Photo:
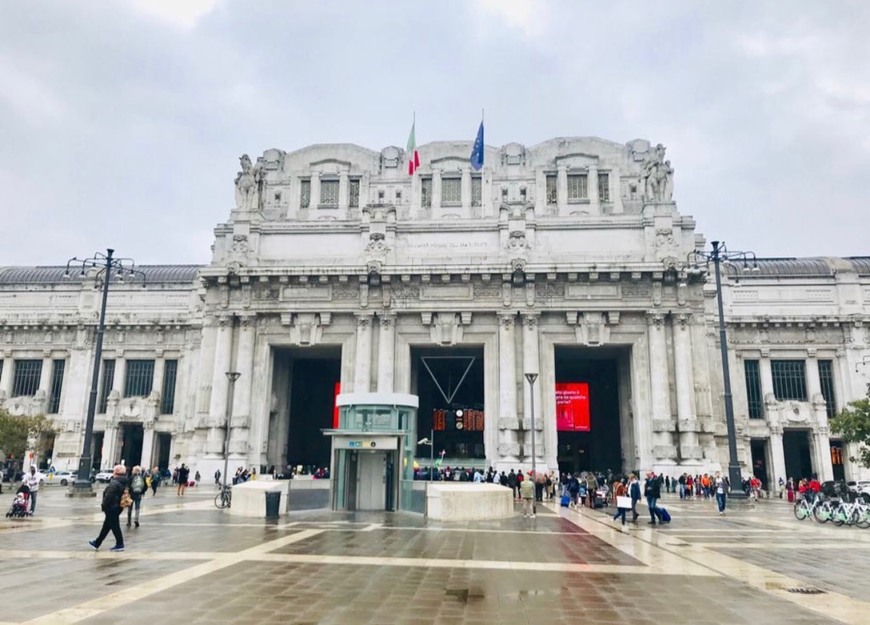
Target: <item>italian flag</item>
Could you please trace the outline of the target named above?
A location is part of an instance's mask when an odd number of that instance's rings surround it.
[[[419,154],[417,149],[415,135],[415,122],[414,120],[407,142],[406,153],[408,157],[408,174],[413,176],[415,172],[420,166]]]

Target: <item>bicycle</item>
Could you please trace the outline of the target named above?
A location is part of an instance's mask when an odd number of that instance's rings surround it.
[[[804,520],[811,516],[815,516],[817,521],[824,522],[817,518],[817,511],[820,505],[820,498],[816,497],[811,504],[805,497],[803,497],[794,504],[794,515],[799,520]]]
[[[220,490],[216,496],[214,502],[215,506],[219,509],[231,508],[232,491],[232,487],[225,485],[221,486]]]

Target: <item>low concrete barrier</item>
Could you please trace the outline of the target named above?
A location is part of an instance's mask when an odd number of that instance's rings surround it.
[[[429,482],[427,490],[427,516],[433,520],[456,521],[484,520],[508,518],[514,516],[514,505],[511,489],[498,485],[487,483],[447,483]]]
[[[234,515],[261,518],[265,518],[266,514],[265,503],[265,492],[281,492],[281,499],[279,509],[280,514],[286,514],[289,504],[289,493],[287,481],[257,480],[232,486],[232,502],[229,512]]]

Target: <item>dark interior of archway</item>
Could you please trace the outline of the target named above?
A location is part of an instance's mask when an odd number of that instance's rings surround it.
[[[463,460],[481,460],[485,458],[483,427],[484,395],[484,356],[482,347],[445,348],[421,347],[411,349],[412,379],[416,384],[415,393],[419,398],[418,421],[418,439],[426,438],[434,428],[434,454],[436,459],[443,449],[446,461],[461,465]],[[428,445],[418,445],[416,453],[418,458],[429,458],[432,451]],[[443,411],[443,420],[438,419],[435,415],[436,410]],[[457,416],[456,410],[462,410],[462,416]]]
[[[332,428],[335,399],[335,385],[340,381],[341,367],[340,349],[337,354],[331,352],[319,354],[315,357],[293,357],[290,396],[290,412],[288,442],[288,464],[297,465],[323,467],[330,467],[330,439],[320,430]]]
[[[590,416],[590,432],[558,432],[558,459],[560,471],[573,473],[586,470],[619,472],[623,470],[620,431],[619,397],[617,373],[618,369],[617,352],[608,350],[582,348],[567,346],[555,346],[555,370],[556,382],[587,382],[589,386]]]

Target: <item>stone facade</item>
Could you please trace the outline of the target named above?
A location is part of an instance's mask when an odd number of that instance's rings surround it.
[[[171,464],[184,461],[208,475],[222,463],[226,415],[231,412],[230,455],[233,463],[284,466],[288,401],[277,391],[287,373],[276,364],[276,349],[340,349],[342,391],[413,392],[411,351],[414,346],[477,346],[484,350],[485,463],[501,468],[531,464],[531,401],[536,409],[536,462],[557,467],[555,353],[562,345],[612,351],[618,360],[619,429],[623,469],[653,469],[669,473],[714,470],[728,465],[714,288],[706,271],[693,272],[685,259],[704,244],[692,218],[679,213],[673,199],[673,172],[662,148],[640,139],[622,145],[595,138],[560,138],[529,147],[516,144],[487,148],[481,172],[469,168],[470,142],[438,142],[420,146],[422,167],[408,177],[399,147],[373,151],[353,145],[315,145],[292,152],[269,149],[254,163],[245,155],[236,182],[236,209],[215,230],[212,263],[201,267],[146,267],[147,286],[112,285],[104,357],[115,359],[115,380],[94,428],[103,435],[102,464],[119,457],[119,428],[127,422],[144,425],[143,457],[156,461],[155,434],[169,434]],[[813,468],[825,477],[832,475],[826,401],[820,388],[819,359],[825,372],[832,368],[837,407],[863,395],[870,368],[870,260],[864,259],[760,260],[757,273],[726,269],[724,287],[741,464],[753,465],[752,441],[766,441],[766,476],[773,481],[785,475],[782,435],[788,428],[811,432]],[[75,465],[87,401],[98,298],[92,279],[61,280],[62,268],[0,268],[0,402],[14,412],[51,413],[63,426],[54,449],[55,466]],[[770,361],[805,361],[806,400],[776,400]],[[124,363],[129,359],[153,359],[153,391],[146,397],[124,397]],[[34,395],[14,396],[16,360],[44,360]],[[746,360],[758,361],[764,406],[750,418],[743,370]],[[162,414],[163,363],[176,361],[173,414]],[[55,360],[67,362],[57,412],[48,409]],[[228,410],[228,370],[241,372]],[[522,374],[539,373],[533,399]],[[859,472],[845,463],[850,478]]]

